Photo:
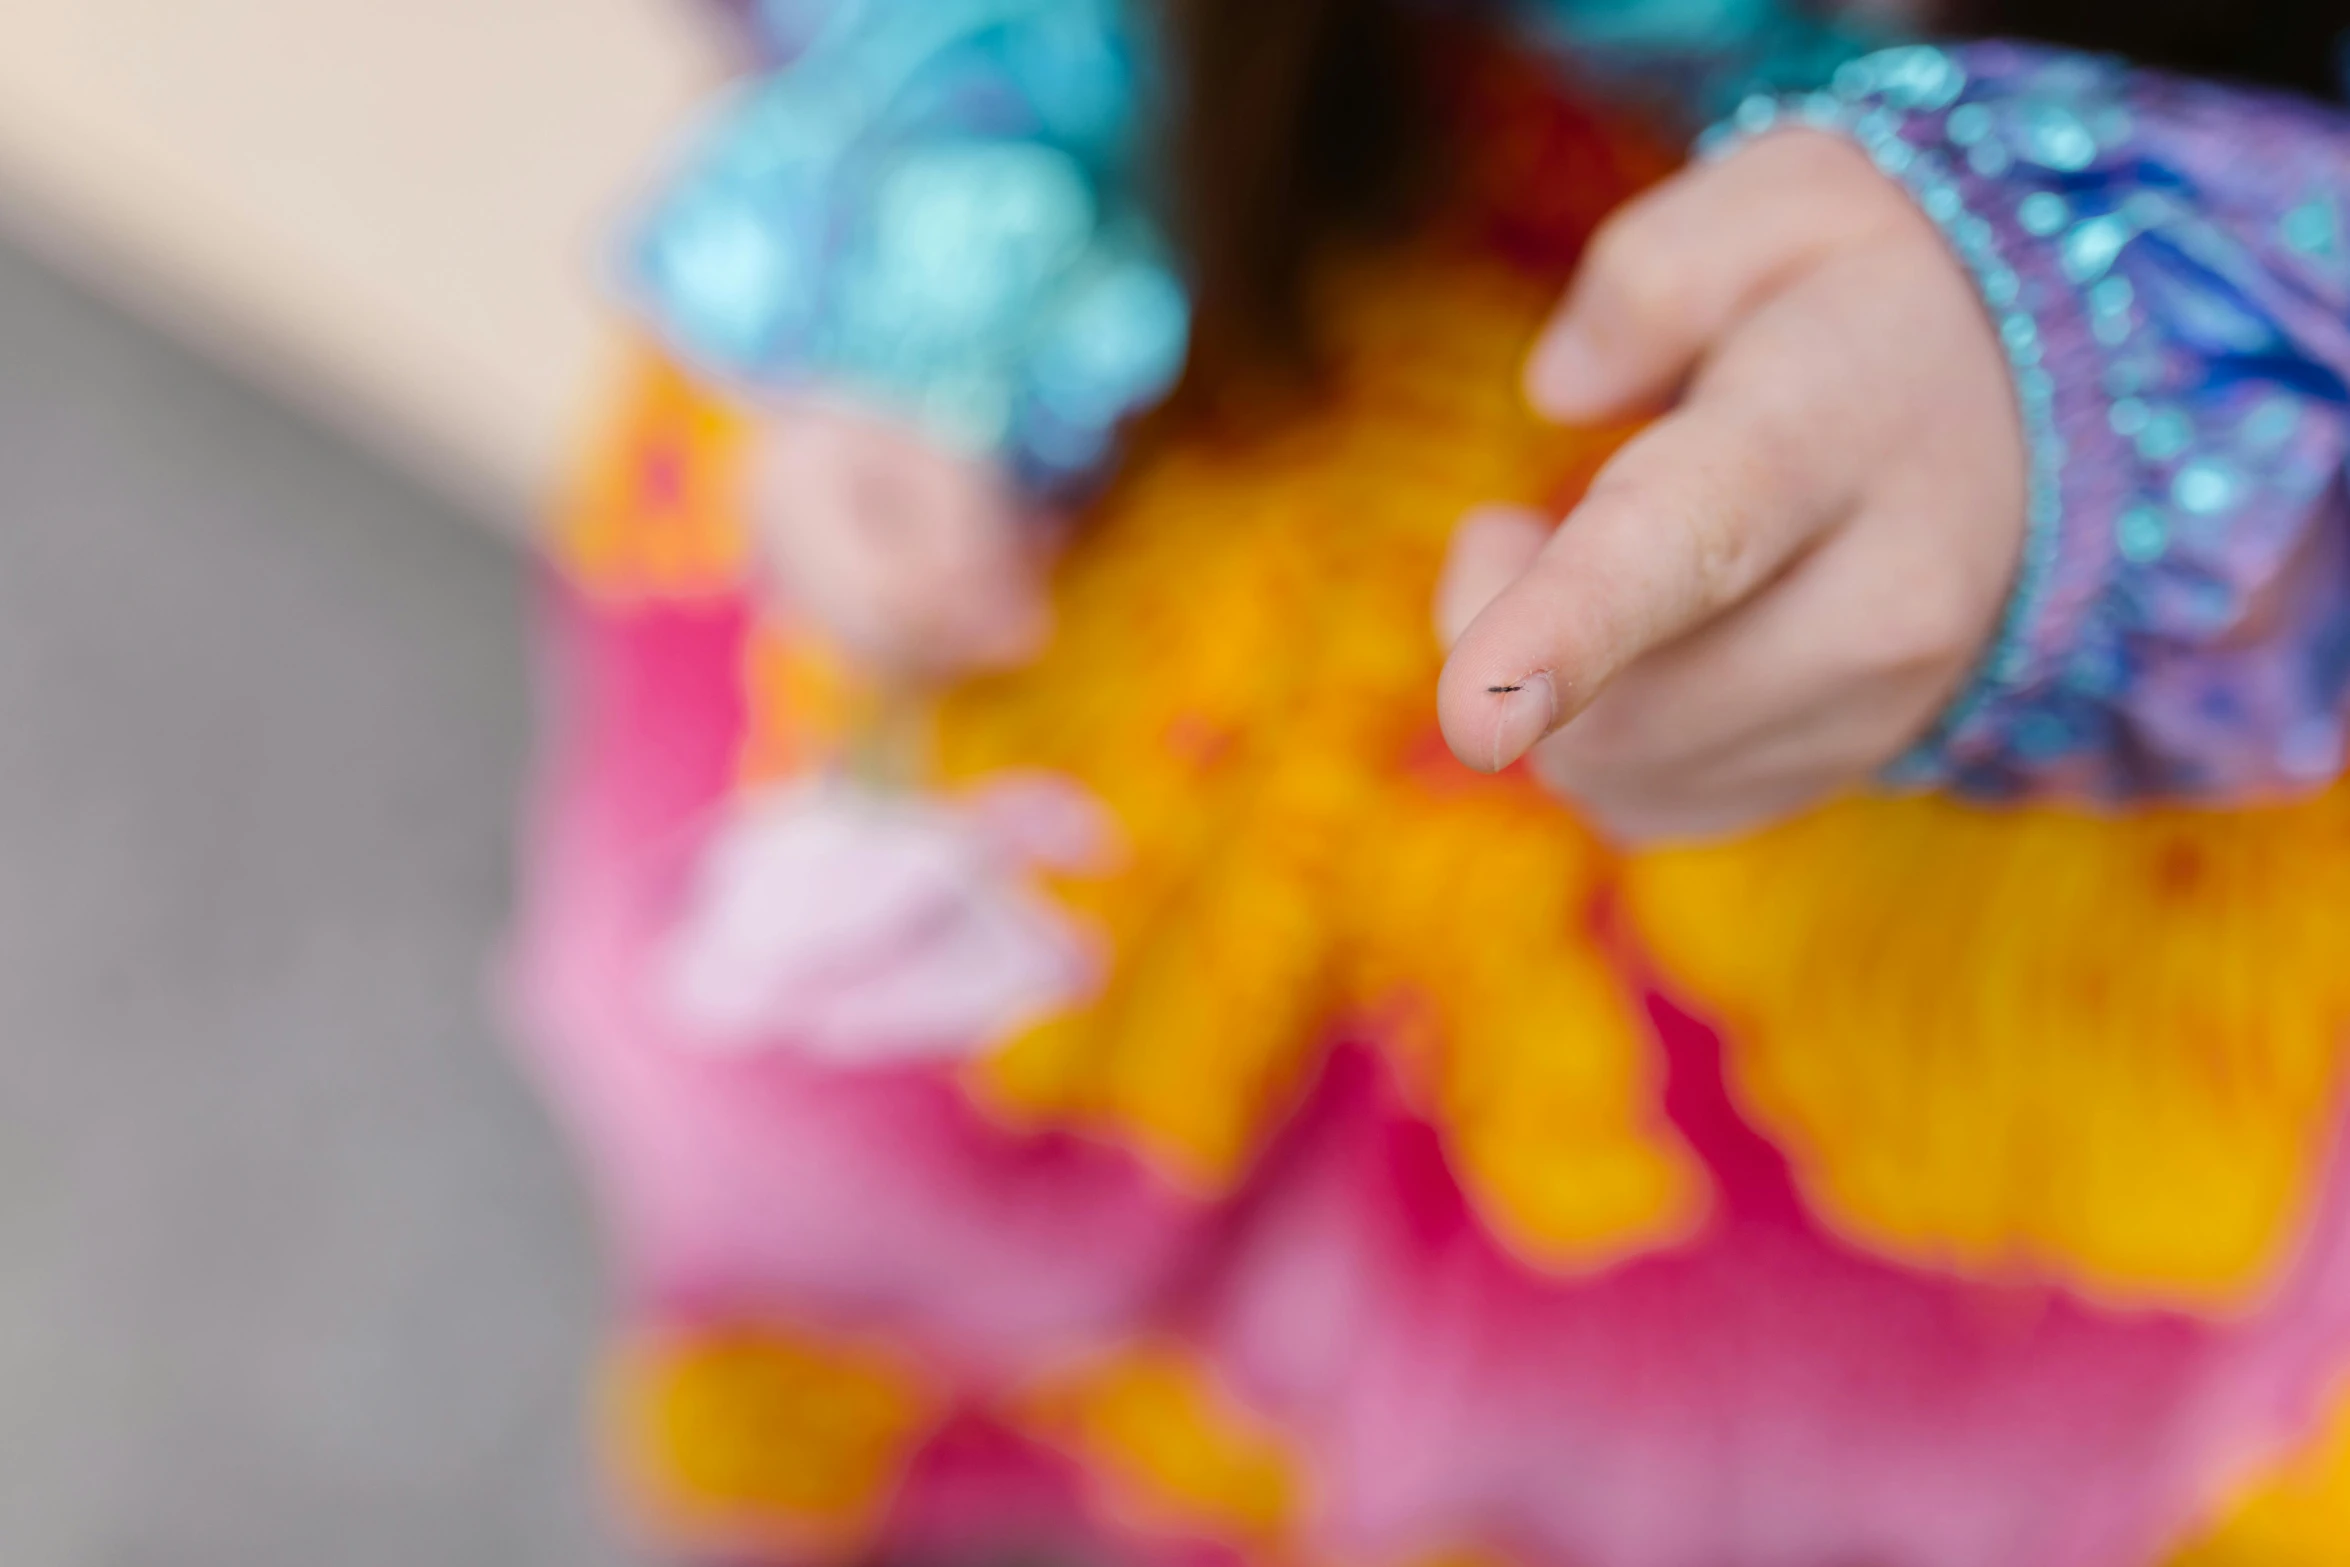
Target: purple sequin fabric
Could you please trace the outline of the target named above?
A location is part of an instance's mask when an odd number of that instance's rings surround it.
[[[1853,62],[1826,93],[1749,102],[1728,129],[1733,139],[1796,122],[1849,133],[1920,201],[1974,275],[2010,360],[2033,455],[2031,534],[2006,624],[1973,682],[1893,780],[1992,798],[2046,795],[2114,801],[2157,796],[2239,801],[2321,786],[2342,774],[2350,663],[2350,115],[2305,101],[2172,78],[2092,57],[1996,43],[1954,49],[1904,48]]]

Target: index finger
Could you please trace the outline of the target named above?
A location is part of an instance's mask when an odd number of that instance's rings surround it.
[[[1439,717],[1448,745],[1464,763],[1497,772],[1589,705],[1611,678],[1638,658],[1707,622],[1761,587],[1833,522],[1842,507],[1841,486],[1826,482],[1822,464],[1752,397],[1704,392],[1624,448],[1524,573],[1480,613],[1452,650],[1438,688]]]

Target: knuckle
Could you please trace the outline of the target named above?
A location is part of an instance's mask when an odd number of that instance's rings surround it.
[[[1756,142],[1747,151],[1754,165],[1768,170],[1773,177],[1796,184],[1813,195],[1870,192],[1891,184],[1862,150],[1845,135],[1806,126],[1787,126]]]
[[[1745,518],[1729,504],[1698,504],[1687,507],[1681,519],[1690,593],[1696,605],[1709,609],[1722,607],[1744,596],[1755,551],[1753,533]]]

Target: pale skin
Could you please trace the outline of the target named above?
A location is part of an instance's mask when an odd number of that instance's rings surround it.
[[[1493,772],[1526,758],[1539,778],[1605,831],[1630,843],[1708,838],[1760,826],[1866,782],[1930,727],[1995,634],[2025,535],[2026,452],[2007,368],[1974,286],[1909,197],[1844,141],[1821,132],[1786,131],[1678,175],[1610,220],[1529,359],[1525,389],[1536,410],[1565,424],[1656,414],[1563,521],[1504,506],[1479,510],[1460,523],[1433,610],[1450,653],[1435,697],[1446,742],[1467,766]],[[907,675],[934,677],[1028,658],[1048,632],[1037,530],[985,464],[941,453],[887,424],[810,406],[777,421],[765,534],[778,590],[871,661]]]

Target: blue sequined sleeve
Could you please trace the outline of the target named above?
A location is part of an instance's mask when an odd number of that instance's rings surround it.
[[[1831,90],[1798,99],[1752,99],[1727,131],[1731,140],[1794,120],[1850,133],[1917,197],[1974,275],[2008,354],[2034,455],[2030,539],[2004,630],[1971,685],[1896,777],[1984,796],[2248,798],[2326,783],[2343,774],[2350,652],[2350,115],[2312,103],[2132,70],[2112,61],[1996,43],[1962,48],[1893,50],[1847,66]]]
[[[700,371],[751,395],[817,386],[898,411],[943,441],[1003,457],[1034,488],[1075,488],[1106,466],[1120,425],[1171,387],[1187,352],[1190,324],[1186,288],[1152,217],[1141,154],[1154,112],[1152,0],[706,0],[738,24],[760,68],[714,105],[629,233],[624,268],[629,293],[665,340]],[[1853,39],[1771,0],[1505,0],[1530,42],[1572,56],[1612,86],[1665,101],[1700,124],[1706,106],[1751,83],[1809,84],[1856,50]]]
[[[624,268],[629,293],[665,340],[700,371],[753,395],[815,385],[880,404],[960,447],[1000,455],[1031,485],[1048,491],[1078,486],[1106,465],[1122,422],[1163,395],[1180,372],[1191,329],[1186,289],[1152,218],[1141,153],[1154,111],[1152,0],[706,0],[738,24],[760,68],[714,105],[629,233]],[[1817,81],[1858,47],[1852,35],[1805,20],[1780,0],[1504,0],[1530,43],[1576,59],[1593,76],[1701,122],[1708,106],[1756,82],[1788,87]]]
[[[1598,82],[1611,93],[1649,102],[1693,129],[1727,113],[1748,94],[1807,90],[1825,84],[1839,66],[1875,47],[1897,41],[1879,25],[1823,14],[1827,8],[1778,0],[1505,0],[1508,13],[1529,45],[1545,50],[1581,78]]]
[[[1190,322],[1186,295],[1142,196],[1138,149],[1149,90],[1147,55],[1124,0],[772,0],[745,13],[770,62],[715,103],[630,233],[625,258],[626,286],[666,340],[700,370],[752,394],[817,386],[901,413],[944,442],[1003,457],[1032,486],[1048,492],[1081,482],[1101,468],[1123,419],[1165,393],[1183,364]]]

